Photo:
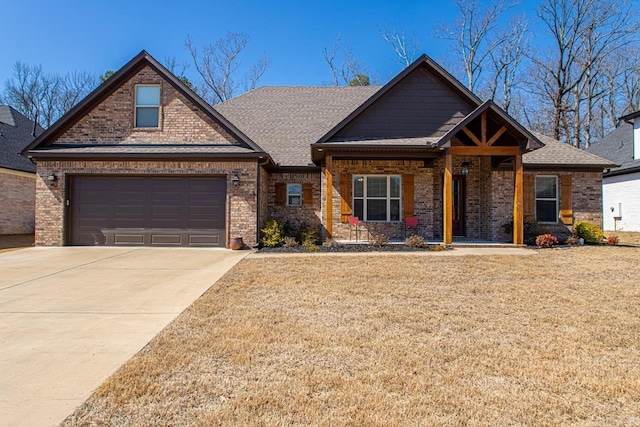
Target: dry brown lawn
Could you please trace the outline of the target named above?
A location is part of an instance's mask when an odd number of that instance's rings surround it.
[[[605,236],[611,236],[615,235],[619,237],[620,244],[636,244],[640,245],[640,232],[635,232],[613,231],[605,231]]]
[[[34,240],[34,234],[27,234],[25,235],[0,235],[0,253],[17,249],[33,246]]]
[[[533,256],[377,256],[355,257],[324,256],[245,259],[99,388],[63,425],[250,425],[397,426],[640,425],[640,249],[619,247],[577,247],[566,250],[544,250]]]

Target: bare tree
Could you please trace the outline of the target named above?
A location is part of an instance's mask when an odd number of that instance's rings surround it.
[[[545,0],[541,5],[538,15],[545,26],[553,41],[553,47],[532,59],[538,74],[529,88],[536,101],[549,106],[552,114],[552,123],[553,135],[556,139],[566,140],[577,146],[591,143],[590,133],[585,136],[585,129],[588,133],[595,115],[599,115],[595,110],[599,100],[610,90],[601,84],[607,58],[630,43],[638,29],[637,21],[631,13],[631,4],[626,0],[617,1],[587,0]]]
[[[420,49],[420,43],[417,34],[414,33],[411,37],[407,38],[404,27],[396,27],[390,28],[386,27],[381,28],[377,28],[383,38],[390,46],[393,50],[399,63],[404,66],[407,66],[414,62]]]
[[[41,65],[33,66],[20,61],[14,64],[12,76],[5,82],[4,93],[2,97],[3,101],[17,110],[32,120],[38,120],[44,127],[48,127],[73,107],[99,84],[97,78],[87,71],[73,72],[63,75],[52,73],[46,73]]]
[[[370,80],[367,74],[364,66],[352,53],[350,48],[342,46],[340,34],[337,34],[334,45],[330,52],[327,48],[323,48],[323,56],[332,73],[333,83],[334,86],[346,85],[357,86],[365,86],[370,84]]]
[[[476,91],[491,52],[503,46],[512,35],[499,31],[501,16],[518,3],[507,3],[503,0],[499,0],[486,7],[482,7],[474,0],[469,1],[457,0],[455,4],[459,8],[460,16],[452,25],[441,25],[436,29],[435,36],[439,38],[452,41],[454,45],[454,49],[462,61],[468,88],[472,91]]]
[[[242,65],[240,57],[250,40],[250,35],[243,33],[229,32],[213,44],[205,44],[201,51],[197,49],[189,35],[185,42],[185,47],[191,55],[195,68],[202,80],[200,87],[200,94],[204,99],[212,104],[223,102],[237,95],[240,89],[247,91],[254,89],[260,79],[269,67],[271,63],[270,59],[266,53],[249,67],[242,76],[238,76]]]

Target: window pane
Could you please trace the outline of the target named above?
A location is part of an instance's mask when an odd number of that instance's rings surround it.
[[[387,211],[386,213],[387,201],[385,200],[381,200],[369,199],[367,202],[367,221],[387,221]]]
[[[301,206],[302,204],[301,196],[299,195],[290,195],[288,198],[288,204],[292,206]]]
[[[536,177],[536,198],[556,198],[556,181],[555,177]]]
[[[136,86],[136,106],[160,106],[160,86]]]
[[[354,176],[353,189],[354,187],[354,197],[363,197],[364,195],[364,189],[363,191],[364,185],[364,177],[362,176]]]
[[[536,220],[543,222],[557,222],[558,216],[556,210],[556,201],[536,200]]]
[[[288,184],[288,194],[293,195],[298,195],[302,194],[302,185],[300,184]]]
[[[353,216],[357,217],[361,220],[364,220],[363,209],[363,199],[357,199],[355,200],[354,201],[353,212]]]
[[[393,221],[399,221],[400,219],[400,200],[391,200],[390,203],[390,211],[391,209],[390,216],[390,220]]]
[[[368,176],[367,179],[367,197],[387,197],[387,176]]]
[[[137,107],[136,110],[136,127],[158,127],[159,119],[159,108],[155,107]]]
[[[400,177],[398,176],[391,176],[390,179],[390,196],[393,197],[400,197]]]

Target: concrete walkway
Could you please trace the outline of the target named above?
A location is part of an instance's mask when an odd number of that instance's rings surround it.
[[[143,347],[160,331],[250,251],[232,251],[220,249],[67,247],[63,248],[30,248],[0,254],[0,426],[48,426],[58,424],[89,396],[91,392]]]

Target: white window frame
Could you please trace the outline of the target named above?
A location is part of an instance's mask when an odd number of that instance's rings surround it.
[[[159,129],[161,124],[161,117],[162,89],[160,84],[136,84],[134,88],[134,128],[139,129],[153,129],[151,130]],[[138,106],[137,101],[137,87],[157,87],[159,90],[158,105],[150,105]],[[158,126],[154,127],[144,126],[146,127],[139,127],[137,123],[137,114],[138,108],[158,108]]]
[[[287,186],[287,201],[286,205],[289,206],[299,207],[303,205],[303,185],[299,183],[288,183]],[[292,187],[293,186],[297,186],[301,189],[300,190],[299,194],[294,194],[290,193],[290,187]],[[298,204],[292,203],[291,202],[290,196],[295,196],[299,197],[299,202]]]
[[[545,224],[557,224],[559,221],[559,195],[558,180],[558,176],[554,175],[535,175],[534,196],[534,203],[535,217],[538,222]],[[554,178],[555,183],[556,197],[554,198],[537,197],[538,178]],[[544,221],[538,220],[537,201],[555,201],[555,221]]]
[[[365,175],[359,174],[354,174],[352,177],[352,206],[355,206],[355,200],[363,200],[363,218],[359,218],[360,221],[386,223],[384,222],[397,223],[402,221],[402,197],[403,193],[402,184],[402,175],[386,174],[369,174]],[[386,177],[387,183],[387,197],[367,197],[367,177]],[[367,217],[367,202],[369,199],[374,200],[386,200],[386,220],[369,220]],[[396,198],[391,196],[391,188],[390,183],[392,177],[397,177],[399,181],[399,194]],[[355,196],[355,187],[354,182],[358,177],[363,177],[363,197]],[[398,200],[399,211],[398,220],[391,220],[391,200]]]

